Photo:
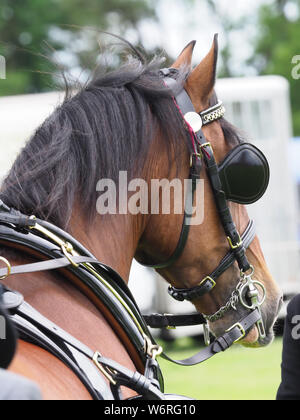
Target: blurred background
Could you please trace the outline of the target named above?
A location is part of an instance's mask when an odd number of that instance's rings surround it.
[[[269,190],[263,199],[249,207],[249,213],[255,219],[265,255],[272,273],[283,289],[287,303],[291,296],[300,291],[299,250],[300,228],[300,107],[300,0],[256,0],[234,3],[227,0],[27,0],[0,0],[0,54],[6,61],[6,79],[0,77],[0,178],[5,175],[20,149],[36,127],[50,114],[63,98],[63,82],[59,70],[63,69],[70,83],[86,82],[97,65],[105,64],[109,68],[119,67],[125,55],[114,45],[119,42],[97,31],[108,31],[122,36],[139,48],[150,58],[156,54],[165,56],[169,65],[191,39],[197,40],[194,56],[194,65],[198,64],[210,48],[214,33],[219,33],[220,54],[216,92],[227,108],[226,118],[246,133],[248,139],[262,149],[269,159],[272,174]],[[198,399],[274,399],[280,380],[281,341],[279,337],[271,347],[261,350],[235,349],[196,368],[180,368],[162,362],[168,391],[186,394]],[[144,313],[152,311],[174,313],[192,312],[193,308],[187,304],[174,303],[167,295],[165,283],[152,272],[133,263],[130,285]],[[201,329],[197,328],[174,331],[157,332],[164,344],[176,357],[184,357],[201,347]]]

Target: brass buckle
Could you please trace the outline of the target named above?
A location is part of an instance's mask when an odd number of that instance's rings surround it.
[[[213,285],[212,289],[213,288],[216,286],[216,282],[209,276],[207,276],[199,283],[198,287],[202,286],[208,279]]]
[[[193,165],[193,157],[195,156],[201,160],[202,158],[202,153],[192,153],[190,157],[190,167],[194,166]]]
[[[238,339],[234,341],[234,344],[238,342],[246,336],[246,333],[243,327],[240,323],[237,323],[235,324],[227,330],[224,332],[228,333],[237,327],[239,328],[241,335]]]
[[[167,330],[176,330],[176,326],[169,325],[165,327]],[[166,317],[172,314],[163,313],[165,314],[162,314]]]
[[[61,247],[62,251],[67,259],[68,259],[71,264],[72,265],[77,268],[79,267],[79,264],[75,263],[73,259],[72,260],[72,256],[76,256],[73,254],[74,252],[73,246],[70,243],[66,242]]]
[[[6,275],[0,277],[0,280],[3,280],[7,278],[11,273],[12,268],[11,265],[7,259],[1,256],[0,257],[0,261],[4,262],[6,264],[7,268],[7,274],[4,274]]]
[[[75,263],[73,259],[72,260],[72,256],[78,256],[78,255],[74,250],[72,245],[68,242],[66,242],[59,237],[55,234],[41,225],[40,226],[37,222],[34,226],[30,227],[31,230],[36,230],[55,243],[60,247],[62,251],[65,256],[74,267],[78,268],[79,264]],[[31,216],[30,219],[35,220],[36,218],[35,216]]]
[[[150,338],[145,334],[143,334],[145,342],[144,349],[145,354],[146,354],[154,360],[163,353],[163,349],[161,346],[157,345],[153,345],[153,344]]]
[[[239,237],[239,242],[237,244],[233,244],[231,239],[228,235],[227,239],[231,248],[232,249],[234,250],[242,246],[243,245],[243,241],[240,237],[240,234]]]
[[[212,149],[212,146],[210,142],[205,142],[207,143],[200,144],[201,150],[202,148],[211,147]]]
[[[99,363],[98,358],[103,356],[98,352],[95,352],[93,358],[93,362],[100,371],[112,385],[116,385],[116,381],[113,379],[112,374],[115,372],[110,371],[109,368],[107,368],[103,367],[101,363]]]
[[[207,347],[211,344],[210,335],[210,331],[208,323],[205,323],[203,326],[204,342]]]

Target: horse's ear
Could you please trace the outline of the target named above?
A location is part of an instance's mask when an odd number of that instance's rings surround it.
[[[189,70],[191,69],[192,60],[193,52],[196,42],[197,41],[191,41],[183,50],[180,54],[175,62],[171,67],[174,68],[179,69],[183,67],[186,67],[188,71]]]
[[[218,37],[217,33],[214,37],[213,45],[208,54],[201,62],[192,72],[188,78],[186,84],[186,88],[190,95],[197,112],[203,111],[203,108],[208,106],[209,99],[213,91],[215,83],[216,77],[217,62],[218,54]]]

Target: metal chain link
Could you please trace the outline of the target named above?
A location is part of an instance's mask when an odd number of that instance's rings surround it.
[[[223,317],[228,311],[232,309],[236,311],[237,309],[236,307],[240,300],[240,296],[239,291],[245,284],[247,280],[247,277],[242,277],[227,303],[222,307],[214,314],[212,315],[207,315],[203,314],[204,318],[208,321],[212,323],[217,321]]]

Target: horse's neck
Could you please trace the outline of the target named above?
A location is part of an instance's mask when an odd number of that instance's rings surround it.
[[[12,276],[6,280],[6,284],[13,289],[18,291],[24,295],[25,300],[49,319],[93,349],[106,352],[102,347],[106,341],[102,339],[104,335],[108,341],[107,345],[112,344],[112,349],[116,347],[112,343],[118,341],[102,316],[90,301],[78,290],[59,274],[51,272],[38,273],[18,276]],[[130,224],[129,220],[111,223],[107,220],[102,228],[99,222],[88,232],[79,218],[73,221],[72,232],[73,236],[90,250],[99,260],[115,269],[127,281],[135,249],[135,240],[136,234],[130,231]],[[17,265],[26,263],[30,261],[11,259],[11,265]],[[98,336],[97,331],[102,331]]]
[[[80,242],[101,262],[113,268],[123,279],[128,284],[130,269],[136,250],[140,235],[142,230],[142,226],[137,217],[135,218],[129,215],[118,215],[103,217],[97,216],[92,225],[87,226],[82,218],[78,215],[72,218],[70,229],[71,234]]]
[[[25,300],[45,316],[92,349],[100,351],[103,355],[111,358],[128,367],[134,367],[125,349],[121,344],[119,339],[102,315],[95,307],[91,301],[58,273],[46,272],[17,276],[11,276],[6,280],[6,284],[13,289],[18,291],[24,295]],[[70,224],[69,232],[76,240],[80,242],[100,261],[116,270],[126,283],[128,282],[131,265],[140,239],[147,224],[149,216],[135,215],[114,215],[101,217],[97,215],[92,225],[88,225],[85,216],[79,203],[75,203],[73,207],[73,213]],[[157,160],[155,178],[167,177],[168,173],[167,165],[162,165],[159,160],[163,158],[162,152]],[[15,261],[11,259],[12,265],[24,264],[31,261],[21,260]]]

